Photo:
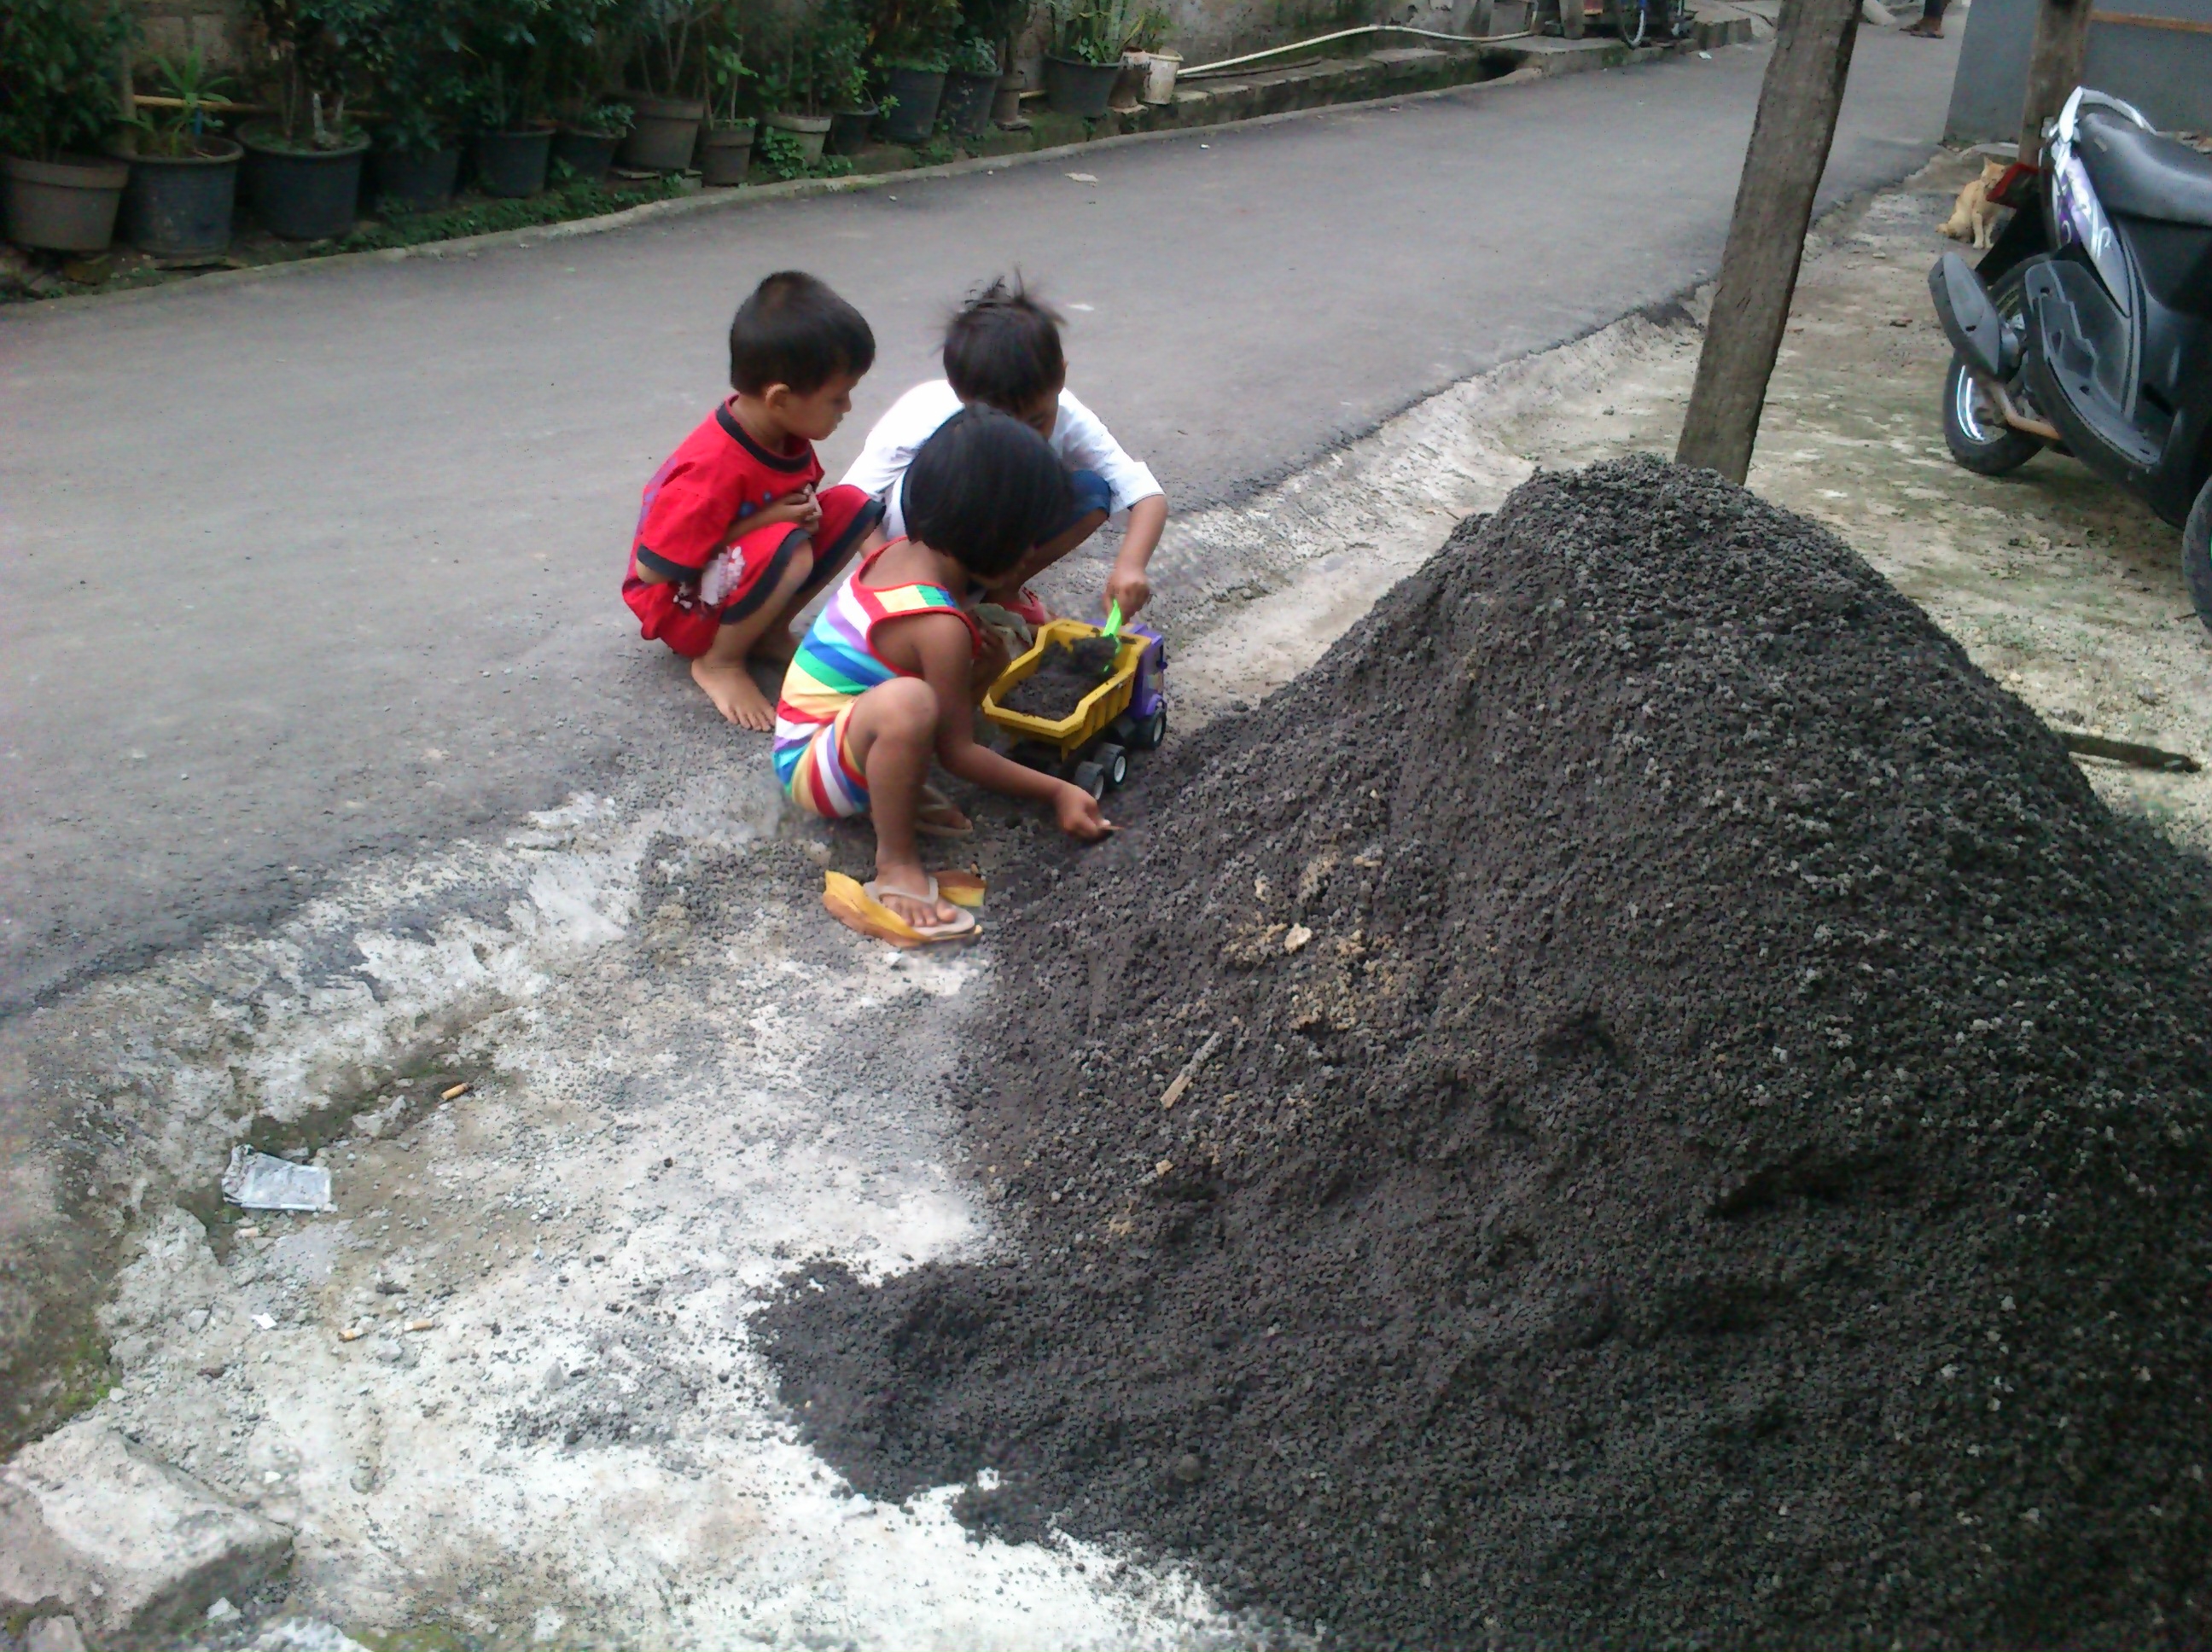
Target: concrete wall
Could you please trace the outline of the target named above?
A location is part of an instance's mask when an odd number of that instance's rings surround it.
[[[1172,21],[1169,44],[1193,64],[1356,24],[1380,21],[1407,22],[1442,31],[1463,29],[1470,0],[1160,0]],[[147,52],[174,54],[196,45],[226,71],[234,74],[247,67],[254,38],[250,0],[133,0],[143,17]]]
[[[2132,102],[2161,130],[2212,131],[2212,33],[2181,32],[2106,20],[2106,14],[2175,19],[2212,25],[2212,0],[2110,0],[2094,14],[2085,71],[2085,83]],[[2037,0],[1975,0],[1967,17],[1947,126],[1947,136],[1957,143],[2017,139]]]

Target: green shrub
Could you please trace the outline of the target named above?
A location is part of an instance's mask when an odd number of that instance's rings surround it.
[[[123,49],[133,39],[133,12],[120,4],[97,15],[82,0],[4,0],[0,4],[0,152],[39,161],[52,161],[66,151],[100,151],[120,120],[118,78]]]

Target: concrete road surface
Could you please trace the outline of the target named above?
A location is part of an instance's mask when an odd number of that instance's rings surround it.
[[[988,173],[720,211],[526,248],[336,267],[81,307],[16,307],[0,316],[0,1014],[227,923],[261,923],[362,853],[442,842],[550,803],[624,763],[651,763],[671,723],[713,715],[668,655],[639,641],[616,592],[641,482],[721,392],[728,313],[761,274],[797,264],[823,274],[872,319],[881,351],[850,422],[826,448],[833,475],[884,404],[930,367],[936,328],[968,283],[1017,265],[1068,312],[1074,386],[1159,472],[1178,506],[1234,499],[1452,381],[1684,289],[1716,269],[1766,52],[1741,47],[1657,65],[1121,147]],[[1832,199],[1905,175],[1939,136],[1956,45],[1865,33],[1825,189]],[[732,762],[763,762],[762,741],[731,733]]]

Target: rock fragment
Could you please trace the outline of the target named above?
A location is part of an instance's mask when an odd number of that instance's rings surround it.
[[[21,1449],[0,1473],[0,1617],[63,1606],[96,1645],[133,1644],[173,1636],[198,1622],[218,1597],[246,1595],[289,1566],[293,1539],[287,1528],[232,1504],[208,1486],[131,1444],[103,1424],[86,1417]]]

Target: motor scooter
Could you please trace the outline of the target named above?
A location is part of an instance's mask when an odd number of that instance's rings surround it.
[[[1935,310],[1955,354],[1943,387],[1946,444],[1960,464],[1986,476],[2010,472],[2046,447],[2073,455],[2098,475],[2134,493],[2182,533],[2183,573],[2197,614],[2212,628],[2212,159],[2156,132],[2133,106],[2100,92],[2077,88],[2048,131],[2042,168],[2014,165],[1991,191],[1991,199],[2016,210],[1977,267],[1948,252],[1929,275]]]

